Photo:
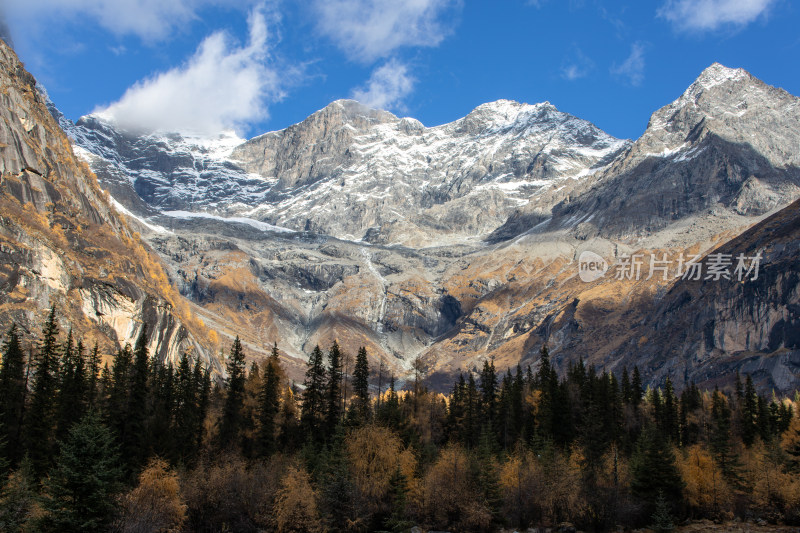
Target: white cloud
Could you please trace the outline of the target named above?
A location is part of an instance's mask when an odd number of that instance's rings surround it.
[[[407,66],[393,59],[375,70],[370,77],[365,87],[354,90],[352,94],[352,98],[367,106],[379,109],[393,109],[401,111],[405,109],[403,102],[404,98],[409,95],[413,88],[415,80],[409,73]]]
[[[318,18],[317,25],[320,32],[331,39],[353,60],[368,63],[389,56],[398,48],[410,46],[437,46],[450,32],[448,25],[441,20],[450,7],[459,3],[452,0],[314,0],[314,9]]]
[[[637,42],[632,45],[630,54],[621,65],[613,65],[610,70],[612,74],[625,78],[632,86],[640,86],[644,79],[645,57],[644,58],[645,46],[643,42]]]
[[[3,0],[3,8],[12,20],[40,22],[44,20],[50,22],[62,19],[76,20],[89,19],[116,35],[135,35],[147,41],[161,40],[197,17],[196,10],[212,4],[222,4],[222,0],[34,0]],[[242,7],[252,4],[252,0],[232,0],[223,5],[238,5]]]
[[[767,12],[775,0],[668,0],[658,11],[659,16],[668,20],[679,30],[697,31],[715,30],[725,25],[743,26],[752,22]]]
[[[246,124],[267,118],[267,104],[282,99],[287,80],[298,74],[290,69],[279,72],[269,55],[268,28],[263,11],[254,10],[249,17],[249,43],[238,47],[225,32],[217,32],[206,38],[192,57],[183,65],[141,81],[128,89],[119,101],[95,112],[115,122],[124,128],[137,131],[166,131],[202,134],[214,134],[227,129],[242,129]]]
[[[593,61],[583,53],[579,47],[573,46],[564,62],[562,63],[561,72],[561,77],[569,81],[573,81],[584,77],[588,75],[594,67]]]

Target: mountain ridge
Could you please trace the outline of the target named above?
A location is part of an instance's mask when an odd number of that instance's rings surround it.
[[[172,135],[127,136],[87,117],[74,126],[73,137],[91,163],[105,187],[144,224],[141,232],[161,257],[182,295],[197,305],[198,316],[225,339],[238,333],[254,358],[264,357],[275,340],[281,346],[290,377],[301,379],[308,352],[335,339],[350,353],[365,345],[371,358],[402,378],[417,358],[425,365],[432,386],[447,387],[452,375],[493,356],[500,367],[537,364],[540,345],[548,343],[557,369],[580,355],[592,364],[614,369],[618,361],[640,363],[645,381],[656,384],[682,367],[698,378],[690,342],[664,359],[658,342],[638,361],[629,326],[673,285],[675,280],[621,283],[612,279],[585,285],[575,275],[581,251],[594,250],[611,263],[621,255],[640,252],[707,254],[798,197],[800,178],[785,147],[797,139],[794,97],[733,69],[712,65],[675,101],[654,112],[647,132],[635,141],[615,139],[589,123],[544,103],[530,105],[504,100],[483,104],[455,122],[427,128],[416,120],[368,109],[353,101],[336,101],[287,129],[267,133],[232,147],[231,154],[188,145],[193,141]],[[707,355],[725,362],[725,373],[739,368],[716,338]],[[787,388],[799,380],[788,365],[779,366],[770,382]],[[779,314],[770,314],[762,328],[778,328]],[[752,144],[736,143],[737,135],[752,135]],[[755,357],[767,361],[773,352],[762,348]],[[786,337],[782,349],[793,349],[793,339]],[[794,305],[778,298],[776,305]]]

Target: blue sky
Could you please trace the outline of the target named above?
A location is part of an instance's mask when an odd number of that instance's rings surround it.
[[[229,127],[246,137],[294,124],[337,98],[353,98],[435,126],[462,117],[479,104],[502,98],[532,103],[548,100],[563,111],[591,121],[614,136],[636,138],[642,133],[652,112],[676,98],[707,66],[716,61],[731,67],[742,67],[768,83],[800,96],[800,6],[788,0],[651,0],[643,1],[541,0],[464,1],[451,0],[269,0],[3,0],[3,15],[20,58],[47,88],[53,101],[71,119],[97,110],[130,127],[211,133]]]

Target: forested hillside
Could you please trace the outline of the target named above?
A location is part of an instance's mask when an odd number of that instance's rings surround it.
[[[733,390],[674,389],[668,379],[662,389],[643,390],[638,369],[624,369],[620,375],[601,373],[579,361],[563,376],[557,375],[543,346],[538,372],[519,367],[501,374],[489,360],[478,373],[460,376],[448,396],[429,391],[421,371],[401,389],[382,368],[370,370],[366,350],[345,354],[335,342],[327,351],[313,349],[303,385],[288,381],[279,361],[279,346],[265,362],[247,367],[241,343],[236,338],[227,357],[227,380],[216,384],[203,364],[184,355],[175,367],[148,355],[146,327],[134,347],[126,346],[101,367],[102,353],[59,328],[58,312],[53,308],[39,338],[24,337],[15,326],[5,335],[0,370],[0,421],[3,463],[0,527],[3,531],[406,531],[415,526],[456,531],[483,531],[572,523],[579,529],[598,531],[653,525],[664,531],[685,518],[746,519],[800,525],[800,419],[797,415],[798,399],[759,396],[749,375],[739,378]]]

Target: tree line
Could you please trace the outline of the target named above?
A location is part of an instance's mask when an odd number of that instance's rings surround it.
[[[26,342],[13,325],[4,338],[0,374],[0,531],[407,531],[412,527],[488,532],[505,527],[555,526],[566,521],[592,532],[650,525],[664,531],[685,518],[753,519],[800,524],[800,420],[796,413],[799,400],[759,395],[751,376],[737,376],[732,390],[701,390],[693,384],[677,393],[668,377],[660,388],[644,388],[638,367],[614,375],[576,361],[559,377],[544,345],[537,367],[498,369],[487,359],[479,371],[462,373],[447,395],[428,390],[419,364],[410,380],[399,387],[393,375],[373,374],[364,347],[353,359],[334,342],[327,350],[312,349],[302,386],[291,382],[282,368],[277,343],[264,361],[248,365],[242,342],[236,337],[226,357],[226,379],[214,379],[200,361],[184,353],[175,365],[149,356],[147,327],[143,327],[134,346],[126,345],[104,363],[96,345],[89,349],[69,331],[62,333],[53,307],[37,340]]]

